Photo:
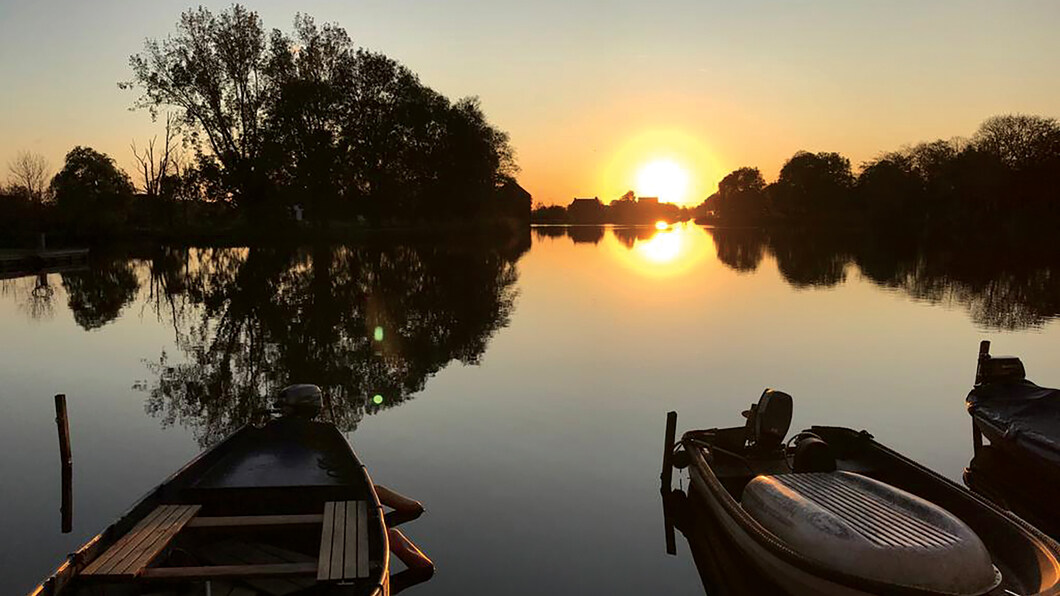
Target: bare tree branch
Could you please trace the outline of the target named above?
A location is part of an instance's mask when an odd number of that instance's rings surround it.
[[[48,162],[42,155],[28,151],[22,151],[9,164],[9,170],[13,177],[15,186],[19,187],[31,200],[39,204],[44,200],[47,187],[49,167]]]

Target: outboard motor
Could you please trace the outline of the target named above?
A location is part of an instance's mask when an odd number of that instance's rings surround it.
[[[793,411],[793,399],[789,394],[771,389],[766,389],[757,403],[744,413],[747,418],[746,430],[748,443],[753,450],[761,452],[772,452],[780,449],[785,436],[789,429]]]
[[[283,417],[290,416],[310,419],[316,417],[322,410],[322,392],[318,386],[311,384],[296,384],[287,387],[280,391],[275,400],[277,408]]]
[[[1012,356],[993,356],[989,355],[990,342],[985,340],[981,342],[975,382],[976,386],[983,384],[994,383],[1017,382],[1025,380],[1026,376],[1024,365],[1018,357]]]

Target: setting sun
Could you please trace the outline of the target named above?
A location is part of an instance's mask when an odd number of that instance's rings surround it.
[[[650,162],[641,167],[637,174],[636,191],[639,196],[658,197],[660,201],[680,204],[685,201],[689,184],[689,175],[687,171],[674,161],[667,159],[663,159]]]

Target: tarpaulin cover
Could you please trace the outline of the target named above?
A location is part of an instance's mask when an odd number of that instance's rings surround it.
[[[966,401],[969,411],[973,416],[980,417],[1003,430],[1005,438],[1014,441],[1034,454],[1060,465],[1060,390],[1041,387],[1029,381],[990,383],[977,387],[970,392]]]

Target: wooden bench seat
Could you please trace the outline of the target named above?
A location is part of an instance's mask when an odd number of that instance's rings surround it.
[[[161,505],[151,512],[80,573],[85,576],[113,578],[130,578],[138,576],[167,547],[170,542],[180,531],[200,510],[201,505]]]
[[[368,525],[367,501],[339,501],[326,503],[323,518],[317,577],[317,581],[344,581],[365,578],[369,576]]]

